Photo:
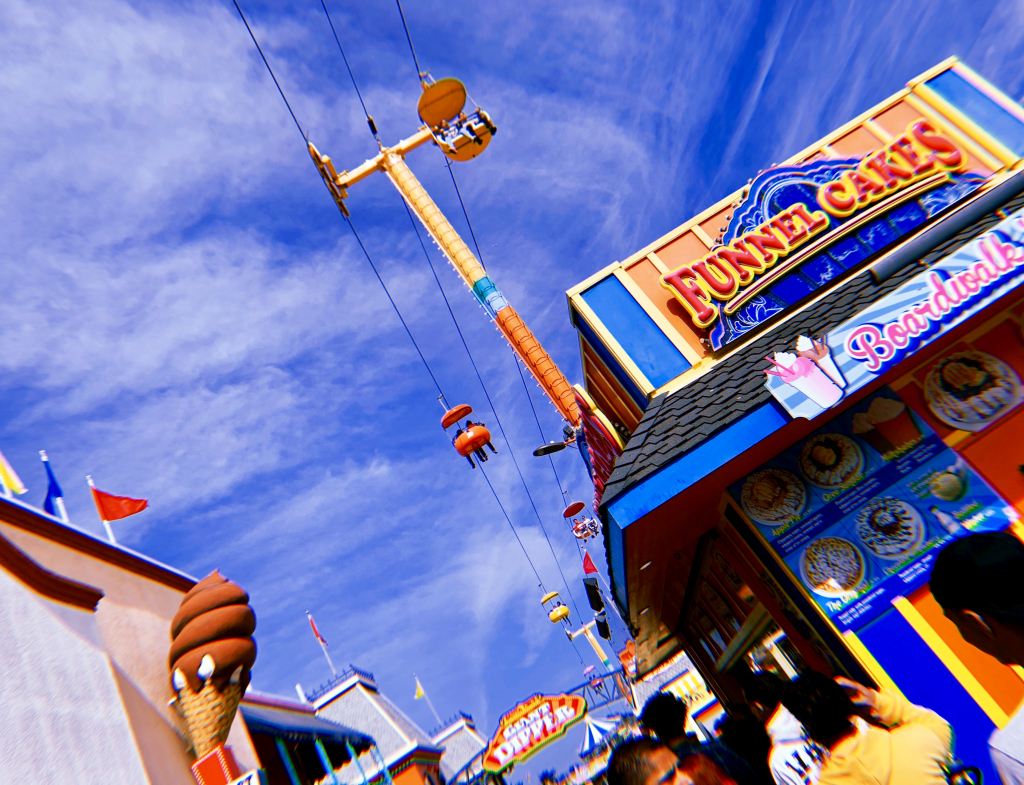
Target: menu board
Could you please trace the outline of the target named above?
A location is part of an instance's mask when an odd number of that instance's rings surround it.
[[[906,595],[927,582],[934,556],[943,545],[972,531],[1001,531],[1018,517],[1017,513],[887,386],[842,414],[729,489],[731,494],[789,568],[840,630],[862,628],[890,607],[893,598]]]

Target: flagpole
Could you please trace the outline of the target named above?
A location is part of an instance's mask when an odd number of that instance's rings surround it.
[[[443,724],[426,691],[422,686],[418,679],[418,677],[414,672],[414,678],[419,686],[423,693],[423,696],[435,717],[439,727]]]
[[[338,675],[335,667],[328,653],[326,645],[320,636],[316,635],[319,644],[332,672],[335,677]],[[315,625],[313,622],[310,612],[306,611],[307,618],[308,618],[315,631]]]
[[[109,522],[103,518],[102,514],[99,514],[100,519],[104,527],[109,540],[112,544],[116,544],[116,540]],[[90,489],[95,490],[95,486],[91,475],[87,475],[87,481]],[[100,509],[97,506],[98,514]],[[59,501],[62,505],[62,500]],[[94,503],[95,501],[95,495],[94,497]]]

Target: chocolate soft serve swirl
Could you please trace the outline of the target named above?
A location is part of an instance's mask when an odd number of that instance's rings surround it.
[[[249,680],[249,672],[255,660],[256,646],[252,637],[256,623],[254,612],[248,604],[248,594],[236,584],[225,579],[218,571],[214,571],[191,589],[184,597],[178,611],[173,618],[170,629],[172,640],[169,655],[170,672],[180,671],[195,691],[207,680],[198,675],[204,656],[209,655],[213,661],[212,675],[205,674],[217,687],[227,683],[241,666],[241,671],[237,676],[243,692]]]

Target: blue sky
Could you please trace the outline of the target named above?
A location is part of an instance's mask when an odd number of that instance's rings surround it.
[[[312,610],[335,658],[374,671],[384,690],[425,727],[435,724],[425,704],[411,700],[416,671],[442,716],[468,710],[489,734],[501,713],[532,692],[561,690],[582,680],[579,658],[540,611],[536,581],[480,475],[453,452],[441,429],[434,387],[323,186],[233,6],[219,2],[133,3],[115,0],[54,4],[11,1],[0,7],[0,215],[4,276],[0,446],[40,503],[46,489],[36,451],[48,449],[75,524],[101,534],[84,476],[110,492],[151,499],[149,511],[113,526],[123,543],[200,577],[216,567],[250,591],[258,619],[255,687],[292,696],[296,681],[312,688],[330,675],[303,616]],[[573,382],[580,381],[579,353],[563,299],[566,288],[660,236],[751,177],[896,91],[919,72],[954,53],[1018,100],[1024,87],[1024,6],[1020,3],[445,3],[408,1],[405,8],[421,62],[436,77],[459,76],[500,128],[482,157],[456,169],[489,272]],[[318,2],[242,3],[310,139],[343,168],[357,165],[376,151]],[[364,239],[451,401],[470,402],[493,427],[494,421],[396,193],[381,175],[352,187],[349,204]],[[528,454],[542,440],[509,351],[454,273],[431,247],[433,261],[476,358],[578,603],[584,604],[578,551],[561,518],[562,501],[549,464]],[[419,86],[393,2],[328,3],[371,112],[386,144],[413,133]],[[557,568],[500,435],[489,472],[548,588],[561,588]],[[407,161],[461,232],[465,225],[439,151],[423,147]],[[554,457],[563,482],[577,499],[593,496],[578,456],[568,451]],[[577,735],[519,768],[520,773],[571,763]],[[559,434],[559,417],[529,382],[547,438]]]

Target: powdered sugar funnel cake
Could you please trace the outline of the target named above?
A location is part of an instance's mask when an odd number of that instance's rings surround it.
[[[1024,400],[1024,391],[1019,376],[1008,364],[989,354],[974,350],[956,352],[944,358],[931,369],[925,381],[925,399],[928,407],[938,420],[955,429],[970,431],[980,431]]]
[[[741,490],[741,505],[750,518],[761,525],[776,526],[793,520],[799,517],[803,510],[807,500],[807,492],[803,482],[792,472],[781,468],[769,467],[749,475]]]

